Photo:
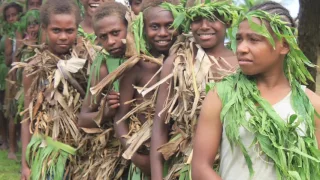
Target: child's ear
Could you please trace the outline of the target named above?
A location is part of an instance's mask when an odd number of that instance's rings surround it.
[[[281,42],[281,49],[280,53],[284,55],[288,54],[290,50],[290,46],[289,45],[285,39],[284,38]]]

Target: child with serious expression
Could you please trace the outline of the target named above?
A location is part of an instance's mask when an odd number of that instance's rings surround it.
[[[103,10],[98,12],[94,17],[94,28],[97,39],[100,45],[108,52],[111,57],[116,58],[120,58],[124,57],[126,50],[126,46],[123,42],[123,39],[126,39],[127,33],[127,21],[124,17],[126,12],[126,7],[118,3],[114,2],[106,2],[101,5],[98,9]],[[90,128],[97,127],[97,124],[92,120],[98,115],[98,111],[99,103],[91,103],[93,98],[90,92],[88,92],[83,105],[79,118],[78,126],[81,127]],[[105,112],[104,121],[107,121],[108,118],[113,118],[115,110],[118,106],[119,92],[112,91],[108,96],[108,108]],[[102,63],[100,67],[94,67],[100,69],[99,72],[100,72],[99,76],[92,74],[93,77],[91,83],[91,87],[95,86],[101,80],[108,75],[110,70],[106,63]],[[102,98],[101,94],[95,97],[95,102],[100,102]],[[112,8],[120,8],[119,12],[117,9],[112,10]]]
[[[236,53],[240,68],[240,71],[215,84],[213,88],[208,93],[202,105],[199,121],[195,137],[194,150],[192,162],[192,179],[258,179],[265,180],[288,179],[317,179],[320,174],[318,170],[319,164],[320,121],[319,116],[304,112],[320,112],[320,97],[299,83],[311,78],[306,66],[312,66],[310,62],[303,54],[297,45],[293,30],[294,22],[287,9],[275,2],[269,1],[255,6],[240,20],[236,37]],[[219,174],[212,169],[218,151],[220,155],[219,168]],[[265,27],[265,30],[256,30],[256,26]],[[301,70],[301,74],[297,75],[293,69]],[[302,170],[300,164],[305,164]],[[305,139],[311,140],[306,143]],[[298,165],[292,162],[299,162]]]
[[[57,59],[69,59],[71,50],[76,43],[78,25],[80,21],[80,11],[73,0],[66,0],[62,1],[56,0],[50,0],[43,5],[41,11],[41,25],[42,31],[45,31],[48,44],[47,49],[33,57],[25,68],[24,66],[24,74],[23,81],[25,100],[25,109],[27,109],[34,100],[36,94],[40,93],[44,90],[49,91],[58,91],[54,94],[60,93],[61,89],[58,88],[54,90],[49,87],[48,82],[52,83],[52,77],[47,75],[56,71],[57,67],[56,68]],[[60,164],[51,164],[55,168],[48,170],[50,164],[35,164],[32,161],[30,165],[26,161],[27,154],[26,153],[27,147],[31,139],[31,133],[29,130],[30,124],[35,120],[30,117],[37,117],[41,122],[43,119],[43,114],[49,114],[55,111],[60,115],[65,112],[60,109],[61,105],[54,101],[49,102],[55,104],[55,108],[49,108],[47,100],[46,98],[40,106],[48,106],[42,110],[47,112],[36,113],[31,116],[25,115],[26,121],[22,123],[21,131],[22,151],[22,166],[21,179],[27,179],[31,178],[52,176],[59,177],[64,175],[57,173],[57,169],[65,168],[68,169],[67,159],[61,160],[66,164],[62,168]],[[56,142],[66,145],[67,147],[70,142],[70,146],[76,146],[76,137],[77,131],[71,130],[67,128],[57,134],[53,133],[52,127],[48,125],[44,127],[36,127],[36,132],[32,138],[33,141],[39,134],[47,138],[55,137]],[[70,114],[66,113],[51,123],[56,123],[64,118],[69,118],[68,122],[70,126],[75,126],[76,118],[75,114]],[[74,96],[73,92],[77,92],[78,86],[73,86],[74,83],[70,83],[68,89],[70,93],[68,97],[62,97],[67,99]],[[36,156],[44,156],[40,158],[46,158],[32,143],[32,154]],[[34,167],[44,168],[39,172],[30,172],[30,168]],[[61,136],[67,137],[63,133],[68,130],[67,134],[73,135],[66,140]],[[47,60],[39,62],[39,58],[42,58],[42,56],[46,56]],[[43,83],[43,80],[47,80],[48,83]],[[61,86],[60,81],[56,86]],[[69,78],[73,78],[73,74],[71,74]],[[46,67],[48,68],[40,68],[37,66]],[[60,123],[58,129],[62,128]],[[49,134],[44,135],[44,131]],[[79,83],[80,83],[80,80],[75,80]],[[54,81],[58,81],[54,77]],[[52,172],[56,172],[56,174],[52,174]],[[32,73],[33,70],[37,73]],[[29,72],[33,75],[28,75]],[[81,90],[78,91],[81,95]],[[38,70],[33,68],[39,68]],[[82,71],[80,68],[78,71]],[[63,146],[58,147],[63,148]]]
[[[98,42],[108,54],[106,55],[103,51],[98,55],[92,66],[91,70],[90,84],[87,89],[87,93],[79,115],[78,127],[84,130],[85,133],[80,144],[85,144],[80,151],[89,152],[89,158],[84,159],[84,162],[79,162],[82,169],[89,169],[89,171],[83,171],[83,176],[81,172],[79,177],[89,177],[94,179],[99,178],[108,179],[112,179],[116,177],[122,177],[126,176],[126,163],[118,154],[119,149],[121,149],[120,144],[114,135],[112,119],[113,120],[115,112],[119,105],[119,91],[117,82],[114,83],[113,90],[105,92],[107,95],[100,93],[96,95],[92,95],[90,89],[98,84],[103,79],[115,70],[124,61],[126,50],[126,44],[122,41],[127,38],[127,30],[128,22],[125,17],[128,9],[123,4],[116,2],[105,2],[99,6],[93,18],[93,25],[95,33]],[[99,128],[101,131],[93,133],[86,130],[90,129],[93,130]],[[104,143],[99,141],[101,136],[107,137]],[[102,103],[106,97],[106,104]],[[95,119],[102,120],[99,122],[95,121]],[[95,152],[91,150],[95,148]],[[102,116],[100,113],[102,110]]]

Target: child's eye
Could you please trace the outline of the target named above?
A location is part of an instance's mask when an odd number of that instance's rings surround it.
[[[173,24],[168,24],[167,27],[167,29],[171,30],[175,28],[171,25]]]
[[[69,34],[71,34],[75,31],[71,29],[69,30],[67,30],[68,35]]]
[[[156,30],[159,28],[157,25],[151,25],[151,29]]]
[[[239,36],[237,36],[236,39],[236,41],[241,41],[243,39]]]
[[[117,36],[118,35],[120,31],[113,31],[112,34],[113,36]]]
[[[60,29],[53,29],[52,31],[55,33],[60,33],[61,32]]]
[[[250,38],[250,41],[255,42],[259,41],[259,39],[257,38]]]
[[[107,39],[107,35],[103,34],[105,35],[101,35],[99,38],[103,40],[106,40]]]

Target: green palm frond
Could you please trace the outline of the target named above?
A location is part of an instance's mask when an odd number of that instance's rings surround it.
[[[59,180],[63,179],[68,159],[72,155],[76,155],[76,149],[66,144],[60,143],[62,142],[55,141],[51,138],[43,135],[38,134],[34,134],[27,148],[26,155],[26,159],[28,163],[31,168],[31,180],[44,180],[49,177],[55,180]]]

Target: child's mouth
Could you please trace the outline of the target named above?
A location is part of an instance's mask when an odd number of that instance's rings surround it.
[[[156,41],[157,44],[161,46],[165,46],[170,45],[168,44],[172,41],[168,40],[159,40],[161,41]]]
[[[216,34],[214,33],[202,33],[197,35],[199,36],[201,40],[207,40],[211,38]]]
[[[95,9],[99,7],[100,4],[96,3],[93,3],[89,4],[89,6],[91,9]]]

